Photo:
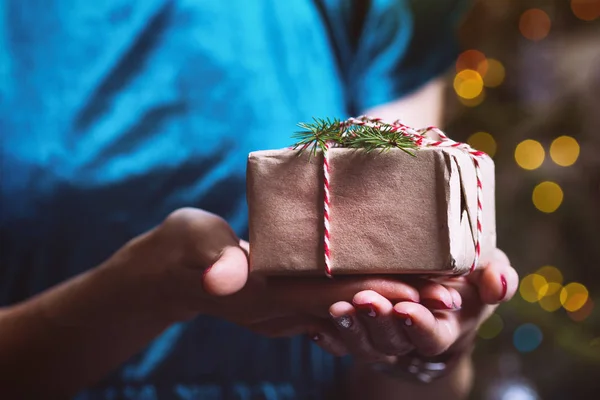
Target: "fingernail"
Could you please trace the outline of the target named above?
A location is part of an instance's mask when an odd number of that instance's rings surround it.
[[[458,311],[462,309],[462,307],[455,304],[457,303],[453,302],[452,304],[452,308],[456,311]]]
[[[504,300],[507,294],[507,283],[506,279],[504,275],[501,275],[500,278],[501,283],[502,287],[502,293],[501,291],[500,301]]]
[[[345,316],[338,317],[334,317],[335,322],[341,327],[345,329],[346,329],[350,328],[353,324],[352,317],[351,317],[347,315],[343,315]]]
[[[374,308],[372,303],[358,304],[354,303],[355,307],[370,317],[376,317],[377,315],[375,308]]]
[[[421,302],[422,305],[430,309],[436,309],[438,310],[443,309],[447,310],[455,308],[453,304],[451,303],[447,303],[441,300],[435,299],[423,299]]]
[[[407,326],[412,326],[413,324],[413,322],[409,314],[402,312],[400,312],[394,309],[394,313],[399,317],[404,320],[404,324]]]

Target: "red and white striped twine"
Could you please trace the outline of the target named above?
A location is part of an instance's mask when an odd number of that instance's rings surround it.
[[[482,218],[483,212],[482,208],[483,188],[481,177],[481,170],[478,158],[486,156],[486,153],[474,149],[466,143],[457,142],[447,137],[441,130],[434,126],[430,126],[420,130],[416,130],[403,124],[399,119],[391,124],[392,128],[400,131],[402,135],[411,138],[418,147],[451,147],[466,151],[471,156],[475,169],[477,188],[477,206],[475,239],[474,237],[475,255],[474,260],[469,272],[471,273],[475,270],[479,260],[481,251],[480,239],[482,235]],[[330,179],[329,150],[332,144],[326,143],[323,154],[324,191],[324,250],[325,272],[328,277],[332,277],[330,240],[331,236],[330,217]],[[381,119],[364,116],[356,118],[351,118],[344,122],[343,126],[355,125],[381,127]],[[430,139],[425,135],[429,132],[437,133],[439,140]]]
[[[329,188],[330,184],[329,165],[328,154],[329,156],[329,143],[325,143],[323,158],[324,184],[324,250],[325,272],[328,277],[332,276],[331,272],[330,249],[330,217],[329,213],[330,201],[330,195]]]

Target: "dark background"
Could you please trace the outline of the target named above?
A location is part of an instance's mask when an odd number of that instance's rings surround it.
[[[476,389],[471,398],[516,400],[539,399],[600,399],[600,0],[479,0],[465,20],[460,34],[463,50],[478,50],[462,54],[457,63],[457,69],[449,74],[448,105],[446,112],[446,131],[457,140],[465,141],[492,154],[496,164],[498,242],[519,272],[522,281],[515,299],[499,308],[496,314],[482,327],[476,355],[477,363]]]

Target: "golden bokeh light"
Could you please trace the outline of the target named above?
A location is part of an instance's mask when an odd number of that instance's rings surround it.
[[[571,0],[571,9],[574,15],[578,18],[584,21],[592,21],[599,17],[600,17],[600,0]]]
[[[505,76],[505,69],[503,65],[500,61],[491,58],[486,60],[486,72],[482,76],[484,84],[487,87],[493,88],[501,85],[504,80]]]
[[[486,56],[480,51],[474,49],[470,49],[465,51],[461,53],[457,59],[456,64],[456,72],[459,73],[464,70],[468,69],[477,71],[482,76],[486,74],[488,67]]]
[[[538,41],[544,39],[549,34],[551,26],[551,22],[550,18],[546,12],[540,9],[529,9],[521,15],[519,23],[519,29],[522,35],[526,38],[533,41]]]
[[[578,143],[574,138],[567,136],[562,136],[555,139],[552,143],[550,147],[549,153],[551,158],[557,165],[565,167],[573,165],[576,161],[579,155],[580,151],[580,147]]]
[[[454,88],[458,96],[467,99],[473,99],[480,95],[483,89],[483,80],[481,76],[477,71],[469,69],[458,72],[454,80]]]
[[[590,316],[592,312],[594,307],[594,303],[591,298],[588,298],[587,302],[579,309],[575,311],[571,312],[572,311],[567,311],[567,315],[574,321],[577,322],[581,322],[583,321]]]
[[[467,143],[472,147],[483,152],[487,153],[490,157],[494,156],[496,152],[497,146],[496,142],[492,135],[486,132],[476,132],[467,139]]]
[[[584,306],[588,299],[589,295],[587,288],[583,285],[577,282],[573,282],[563,287],[560,293],[560,302],[563,307],[568,311],[573,312],[578,310]]]
[[[541,290],[542,294],[542,298],[539,300],[539,304],[542,309],[549,312],[553,312],[561,308],[562,304],[560,300],[560,295],[562,287],[561,285],[557,283],[552,282],[546,284]]]
[[[559,291],[562,289],[562,285],[560,283],[554,282],[548,282],[542,286],[539,290],[539,291],[541,298],[550,296],[559,295],[560,295]]]
[[[527,170],[533,170],[539,168],[542,164],[544,160],[545,156],[545,152],[543,146],[537,141],[528,139],[518,144],[515,150],[515,160],[520,167]]]
[[[545,181],[536,186],[533,191],[532,200],[535,207],[540,211],[547,213],[551,213],[557,210],[560,206],[563,200],[563,192],[559,185],[553,182]]]
[[[484,339],[492,339],[500,334],[500,333],[504,327],[504,323],[501,317],[497,314],[493,314],[490,318],[485,321],[480,327],[478,331],[478,336]]]
[[[480,94],[476,97],[472,99],[466,99],[459,96],[457,96],[458,99],[464,106],[474,108],[472,107],[476,107],[479,105],[485,100],[486,94],[485,89],[483,89]]]
[[[547,281],[543,276],[536,274],[531,274],[526,276],[522,279],[519,287],[519,291],[523,299],[528,302],[533,303],[537,302],[543,297],[542,290],[544,288],[547,286]]]
[[[536,270],[536,274],[540,275],[545,278],[546,282],[553,282],[561,284],[563,283],[563,276],[560,270],[557,268],[553,266],[542,266],[537,272]]]

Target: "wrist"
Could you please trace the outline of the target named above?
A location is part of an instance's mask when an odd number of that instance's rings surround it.
[[[190,313],[185,304],[173,273],[173,264],[177,263],[177,255],[173,252],[165,251],[154,241],[154,232],[135,239],[127,244],[94,271],[100,281],[112,282],[112,294],[116,299],[121,298],[125,313],[135,312],[141,317],[154,320],[167,325],[191,318]]]

